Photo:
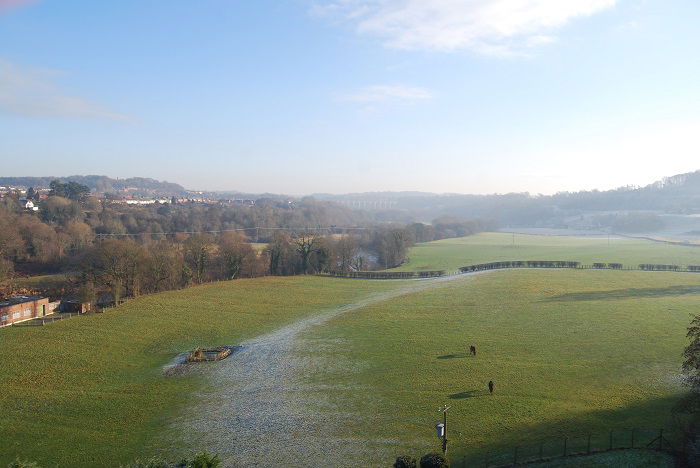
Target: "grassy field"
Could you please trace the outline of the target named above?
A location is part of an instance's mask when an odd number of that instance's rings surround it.
[[[509,260],[569,260],[587,263],[600,262],[610,263],[615,262],[633,266],[643,263],[674,263],[682,265],[700,265],[700,247],[678,246],[649,241],[623,238],[583,238],[556,236],[545,236],[498,233],[483,233],[472,236],[418,244],[409,251],[409,261],[395,271],[447,270],[452,272],[462,266],[492,261]]]
[[[159,437],[190,395],[205,383],[200,375],[178,378],[164,378],[159,370],[178,353],[199,346],[230,344],[264,333],[300,318],[361,298],[373,292],[396,287],[399,283],[340,281],[314,277],[271,277],[213,284],[138,298],[106,313],[73,318],[42,327],[11,327],[0,330],[0,466],[4,466],[17,456],[40,462],[42,466],[113,466],[148,453],[154,439]]]
[[[300,352],[313,356],[314,340],[320,343],[338,342],[333,350],[325,346],[323,358],[335,363],[336,372],[326,370],[308,377],[320,387],[318,401],[330,400],[329,412],[350,413],[338,438],[365,436],[377,454],[384,454],[383,464],[399,454],[420,455],[440,447],[433,428],[440,420],[438,406],[449,404],[450,452],[455,460],[488,452],[505,452],[504,463],[512,459],[512,447],[552,438],[634,428],[655,428],[669,425],[669,410],[683,390],[678,378],[686,328],[700,298],[700,276],[690,274],[576,270],[554,271],[509,270],[486,273],[455,282],[446,287],[406,296],[337,318],[306,336],[312,343]],[[487,381],[495,381],[495,395],[488,395]],[[477,357],[467,355],[470,343],[477,347]]]
[[[14,278],[10,280],[6,280],[1,286],[10,286],[10,285],[21,288],[26,288],[32,290],[36,289],[40,290],[61,288],[67,284],[68,280],[68,275],[62,274],[51,274],[47,275],[42,275],[26,277]]]
[[[531,468],[554,468],[563,467],[594,468],[605,467],[628,468],[646,467],[665,468],[674,468],[676,465],[674,458],[668,455],[658,452],[643,450],[623,450],[582,457],[564,458],[550,461],[551,462],[528,465]]]
[[[678,374],[687,326],[700,298],[700,274],[564,270],[509,270],[464,277],[441,288],[426,290],[354,310],[306,333],[295,351],[301,358],[328,364],[313,366],[302,377],[314,386],[329,413],[342,420],[340,433],[327,434],[337,440],[359,440],[377,465],[388,465],[392,457],[404,453],[416,456],[440,448],[434,433],[440,404],[450,404],[450,454],[457,459],[490,451],[509,453],[514,445],[581,432],[668,425],[668,411],[682,392]],[[235,344],[314,314],[403,286],[403,282],[364,281],[314,277],[268,278],[217,283],[138,298],[106,313],[74,318],[42,327],[0,328],[0,467],[17,457],[39,461],[43,466],[106,466],[157,453],[162,440],[177,441],[171,421],[191,407],[191,397],[211,383],[204,373],[165,379],[160,369],[178,353],[196,346]],[[700,264],[700,249],[621,239],[583,239],[518,235],[514,246],[510,234],[485,234],[418,245],[410,252],[411,262],[402,269],[452,269],[466,264],[505,259],[545,259],[634,263],[646,262]],[[497,393],[488,396],[485,383],[495,381]],[[468,344],[477,345],[478,357],[467,356]]]

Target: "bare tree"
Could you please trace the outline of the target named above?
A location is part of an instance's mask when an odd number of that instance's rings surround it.
[[[312,255],[320,248],[320,238],[313,234],[302,234],[293,239],[296,246],[296,250],[300,257],[301,267],[301,272],[304,274],[308,274],[311,266],[310,260]]]
[[[205,274],[210,262],[212,243],[211,239],[208,235],[202,234],[197,234],[192,236],[185,241],[185,258],[189,265],[194,276],[195,282],[202,283],[205,279]]]
[[[235,279],[242,276],[244,268],[251,258],[256,255],[253,249],[243,236],[234,232],[227,232],[222,235],[219,240],[219,256],[223,272],[225,278],[230,279]]]
[[[359,250],[357,241],[353,238],[349,236],[344,236],[335,243],[334,250],[336,267],[342,272],[347,272],[351,270],[358,254]]]

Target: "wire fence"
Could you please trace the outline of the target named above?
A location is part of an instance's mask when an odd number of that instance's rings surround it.
[[[578,457],[624,449],[643,449],[661,451],[677,455],[685,454],[685,445],[683,436],[659,429],[617,429],[599,433],[570,436],[547,440],[537,443],[517,445],[510,448],[493,451],[485,451],[476,454],[459,457],[453,461],[453,466],[478,468],[485,467],[505,467],[533,463],[544,462],[569,457]]]
[[[42,317],[33,318],[29,320],[17,322],[10,325],[18,327],[41,326],[58,321],[70,318],[78,314],[72,313],[59,313],[57,314],[53,314]]]

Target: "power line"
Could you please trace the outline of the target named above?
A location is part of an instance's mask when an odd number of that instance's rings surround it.
[[[127,233],[101,233],[94,235],[97,237],[133,237],[145,235],[164,235],[218,233],[233,232],[255,230],[282,231],[308,231],[341,230],[366,230],[371,229],[366,227],[345,227],[332,226],[328,227],[305,227],[301,228],[281,227],[260,227],[238,228],[219,230],[187,231],[159,232]]]

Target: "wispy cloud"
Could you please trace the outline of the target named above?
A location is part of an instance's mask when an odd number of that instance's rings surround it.
[[[68,95],[56,87],[50,79],[60,72],[53,70],[24,68],[4,60],[0,60],[0,112],[9,114],[32,117],[95,118],[101,118],[123,120],[129,120],[128,117],[80,97]]]
[[[34,2],[34,0],[0,0],[0,15],[14,8],[22,6],[28,5]]]
[[[399,85],[375,85],[364,87],[354,92],[345,94],[339,97],[343,100],[348,101],[367,103],[376,103],[389,101],[400,102],[408,102],[432,99],[434,95],[431,91],[424,88]]]
[[[551,33],[574,19],[593,15],[614,6],[618,0],[317,0],[312,10],[316,14],[351,23],[360,34],[379,37],[388,47],[411,50],[422,49],[447,51],[461,49],[468,49],[490,55],[503,55],[520,54],[529,49],[555,40]]]

